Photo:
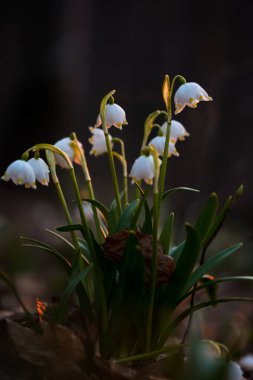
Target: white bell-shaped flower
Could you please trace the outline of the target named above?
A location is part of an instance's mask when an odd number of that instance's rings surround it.
[[[71,162],[76,162],[74,163],[80,164],[80,156],[78,152],[75,148],[75,143],[68,137],[67,137],[58,141],[54,144],[57,148],[61,149],[63,152],[67,154]],[[63,157],[56,153],[55,154],[55,160],[57,164],[63,168],[68,169],[68,167],[67,163]],[[78,141],[79,147],[79,148],[83,149],[82,144]]]
[[[154,159],[152,155],[146,156],[147,155],[143,155],[138,158],[135,161],[133,165],[129,175],[132,179],[132,183],[137,182],[143,180],[148,184],[152,184],[153,183],[153,179],[155,176],[155,170]],[[161,164],[161,162],[159,159],[159,164]]]
[[[36,179],[43,185],[47,186],[49,182],[49,168],[45,161],[43,159],[39,158],[31,158],[28,162],[34,171]]]
[[[196,108],[198,103],[201,101],[211,101],[212,99],[202,87],[196,83],[192,82],[188,82],[181,85],[177,90],[174,96],[175,108],[176,106],[175,114],[177,114],[181,112],[185,107],[186,106],[188,106],[192,108]]]
[[[170,135],[170,140],[175,143],[178,139],[181,141],[185,139],[185,137],[191,136],[190,135],[185,128],[181,123],[175,120],[171,120]],[[161,127],[163,132],[164,136],[166,136],[167,128],[168,125],[166,121],[165,123],[163,123]]]
[[[112,126],[114,126],[119,129],[122,129],[122,125],[127,125],[126,116],[125,112],[122,107],[121,108],[118,104],[112,103],[114,104],[108,104],[106,105],[105,116],[106,127],[109,128]],[[99,127],[102,123],[100,115],[99,115],[96,122],[95,127]]]
[[[35,174],[33,169],[28,162],[27,162],[23,160],[16,160],[8,166],[5,173],[2,178],[3,180],[8,181],[11,179],[16,185],[25,185],[26,188],[31,188],[36,189],[36,183],[35,185],[36,179]]]
[[[243,380],[243,372],[241,368],[236,362],[232,361],[230,361],[228,367],[228,379],[231,380]]]
[[[253,354],[246,354],[240,358],[239,363],[240,366],[244,371],[251,372],[253,371]]]
[[[97,156],[107,152],[107,148],[104,132],[102,129],[90,127],[89,129],[92,134],[93,134],[92,137],[89,138],[89,142],[92,144],[92,148],[90,152],[90,154]],[[112,137],[113,136],[109,135],[109,138],[110,142],[112,148],[113,146],[112,141]]]
[[[149,142],[149,146],[151,146],[152,145],[157,151],[160,156],[163,156],[164,154],[165,143],[166,139],[165,136],[158,136],[154,138]],[[176,149],[175,144],[171,141],[169,142],[168,157],[171,157],[172,155],[177,156],[179,156],[179,154],[177,150]]]

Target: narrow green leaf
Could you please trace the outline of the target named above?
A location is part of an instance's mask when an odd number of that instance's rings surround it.
[[[115,232],[122,231],[120,230],[130,229],[131,226],[135,216],[136,210],[140,202],[140,200],[138,199],[136,199],[128,205],[125,208],[122,213],[120,217],[117,225],[115,229]]]
[[[9,276],[2,271],[0,271],[0,279],[2,279],[12,292],[18,302],[26,314],[31,316],[31,314],[26,307],[23,302],[14,284],[10,279]]]
[[[110,207],[108,217],[108,229],[109,235],[113,234],[115,230],[117,223],[117,204],[115,199],[114,199]]]
[[[57,237],[62,241],[64,242],[70,247],[74,250],[75,250],[75,248],[73,244],[67,239],[61,235],[54,231],[47,228],[45,228],[46,231],[53,235]]]
[[[108,328],[102,340],[101,349],[104,357],[110,357],[117,346],[127,335],[133,324],[137,312],[142,303],[144,292],[144,259],[139,250],[139,242],[134,233],[130,231],[125,249],[122,263],[120,264],[118,280],[115,296],[115,300],[112,307],[111,316]],[[121,329],[123,325],[125,329]]]
[[[238,250],[242,245],[242,243],[239,243],[218,253],[210,258],[199,267],[193,272],[191,277],[187,283],[185,289],[186,292],[188,290],[203,277],[203,275],[208,273],[216,266],[226,258]]]
[[[185,244],[185,240],[183,241],[179,244],[178,245],[178,246],[171,248],[170,252],[169,253],[174,259],[177,262],[183,250]]]
[[[174,216],[174,212],[170,213],[164,223],[163,228],[161,232],[159,240],[162,245],[164,249],[165,254],[168,254],[170,246],[171,239],[173,228]]]
[[[229,298],[217,299],[217,300],[213,302],[211,301],[207,301],[193,306],[185,310],[175,318],[175,319],[171,324],[168,329],[166,334],[168,339],[169,334],[173,331],[174,331],[177,326],[187,317],[194,312],[207,307],[216,304],[231,302],[252,302],[253,298],[251,297],[227,297]]]
[[[199,254],[200,248],[200,241],[199,236],[196,230],[190,225],[186,223],[186,228],[187,236],[185,244],[181,254],[177,262],[176,268],[170,281],[167,287],[165,294],[166,299],[165,301],[168,305],[172,307],[176,304],[184,289],[190,277],[196,263]]]
[[[70,279],[69,283],[54,313],[54,321],[59,323],[62,319],[64,313],[67,307],[68,300],[70,296],[76,288],[81,281],[83,281],[93,267],[93,264],[90,264],[89,266],[85,268],[82,272],[77,274],[73,272],[73,276]]]
[[[20,238],[29,242],[30,243],[22,243],[23,247],[24,246],[35,248],[38,248],[46,252],[48,252],[57,258],[61,263],[68,274],[69,274],[71,269],[71,265],[70,263],[59,251],[48,245],[35,239],[31,239],[26,237],[21,236]]]
[[[149,194],[150,187],[147,187],[145,190],[145,192],[141,192],[141,198],[135,213],[134,216],[132,223],[130,227],[130,229],[136,229],[138,220],[139,217],[143,207],[144,207],[145,202],[147,198],[148,192]]]
[[[203,284],[199,285],[194,289],[193,288],[182,296],[178,301],[178,305],[179,304],[184,300],[190,296],[193,292],[197,292],[202,289],[207,288],[210,286],[216,285],[220,283],[231,281],[253,281],[253,276],[226,276],[228,277],[224,277],[211,280]]]
[[[143,233],[148,234],[152,234],[153,228],[152,220],[152,216],[150,208],[147,202],[147,201],[144,202],[145,216],[145,220],[143,225],[142,228]]]
[[[83,228],[81,224],[71,224],[73,225],[68,225],[57,227],[56,228],[57,231],[63,232],[80,231],[82,232],[83,230]]]
[[[199,190],[193,188],[185,187],[175,187],[177,188],[172,188],[164,192],[162,196],[162,200],[163,200],[168,196],[180,191],[186,191],[195,192],[199,192]]]
[[[201,212],[197,221],[195,225],[195,229],[196,229],[200,237],[201,242],[203,245],[204,240],[208,233],[208,231],[215,217],[218,205],[218,198],[216,194],[212,193],[209,197]]]

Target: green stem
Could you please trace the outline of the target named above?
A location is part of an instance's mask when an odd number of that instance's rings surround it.
[[[89,197],[93,200],[95,200],[94,192],[92,182],[89,171],[85,154],[84,150],[80,148],[77,138],[76,134],[72,132],[71,137],[72,137],[75,144],[76,149],[77,149],[80,156],[82,170],[84,174],[85,180],[87,186]],[[92,209],[96,228],[98,237],[100,244],[102,244],[104,240],[103,235],[101,231],[99,217],[98,218],[97,208],[93,205],[92,204]]]
[[[153,239],[152,252],[151,275],[151,285],[149,302],[148,309],[147,323],[146,342],[146,351],[149,352],[151,347],[152,328],[153,314],[155,295],[156,286],[157,278],[157,258],[158,236],[159,214],[160,210],[159,209],[159,190],[158,186],[159,178],[159,158],[156,150],[153,154],[154,159],[155,171],[154,195],[153,216]]]
[[[110,99],[114,102],[113,97],[115,90],[111,90],[102,100],[100,106],[100,115],[105,138],[106,142],[107,150],[109,159],[109,163],[112,177],[113,185],[115,195],[117,210],[118,216],[120,216],[122,209],[120,197],[119,188],[117,178],[114,161],[112,151],[109,135],[106,124],[106,107],[107,103]]]
[[[84,211],[77,181],[73,167],[70,171],[71,178],[73,183],[77,202],[78,207],[83,227],[85,236],[87,241],[94,264],[95,280],[95,287],[98,292],[99,303],[101,308],[101,316],[102,330],[103,332],[107,329],[108,318],[106,300],[102,279],[102,275],[100,267],[97,258],[95,248],[93,242],[87,222]]]
[[[123,140],[119,138],[113,138],[112,142],[117,142],[120,144],[121,148],[121,154],[122,159],[119,160],[121,161],[123,168],[123,178],[124,194],[124,198],[123,198],[125,206],[128,202],[128,175],[127,162],[125,152],[125,146]]]
[[[103,333],[106,330],[108,321],[107,307],[103,284],[102,277],[101,269],[96,256],[96,253],[92,238],[90,233],[85,215],[82,205],[82,202],[77,181],[74,170],[73,166],[67,154],[60,149],[50,144],[38,144],[29,149],[23,154],[28,154],[30,151],[47,150],[51,152],[57,153],[63,157],[68,165],[68,169],[70,173],[76,197],[78,207],[83,227],[84,234],[86,238],[94,264],[95,280],[95,289],[97,289],[98,304],[100,305],[101,311],[100,319]]]
[[[70,225],[74,224],[68,208],[67,203],[60,184],[56,171],[54,156],[52,152],[48,150],[46,150],[46,154],[47,160],[49,165],[52,178],[53,181],[61,204],[68,224]],[[77,253],[80,253],[80,250],[77,237],[75,231],[71,231],[70,233],[72,238],[73,243],[75,247]]]
[[[165,144],[163,158],[161,168],[161,173],[159,185],[160,201],[158,202],[161,202],[163,193],[164,191],[165,178],[166,174],[168,157],[169,147],[170,136],[171,120],[171,113],[168,112],[168,116],[167,127]]]
[[[103,126],[104,134],[106,142],[107,150],[108,154],[109,162],[112,178],[113,185],[115,196],[117,208],[118,216],[120,215],[122,211],[122,207],[121,205],[119,189],[117,177],[115,167],[112,151],[111,145],[109,137],[109,134],[105,124],[105,122],[103,122]]]
[[[68,224],[71,225],[73,224],[73,221],[69,212],[67,204],[59,181],[58,182],[54,182],[57,192],[59,199],[63,208],[66,219]],[[80,250],[77,238],[75,232],[76,231],[70,231],[73,243],[77,252],[81,251]]]

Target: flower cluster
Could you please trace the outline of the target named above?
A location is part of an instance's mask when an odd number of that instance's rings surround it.
[[[18,160],[9,165],[2,179],[6,181],[12,179],[16,185],[24,185],[28,188],[32,188],[36,189],[36,179],[43,185],[48,185],[49,181],[49,169],[45,161],[40,158],[32,158],[27,162],[23,160]],[[169,140],[167,156],[180,156],[175,146],[178,140],[183,141],[189,134],[183,125],[178,120],[170,120],[169,122],[165,121],[160,127],[159,134],[151,139],[147,146],[154,148],[160,157],[164,157],[167,131],[168,127],[170,138]],[[201,86],[196,83],[190,82],[181,85],[177,90],[174,97],[175,107],[175,115],[183,110],[186,105],[194,109],[199,101],[208,101],[212,99]],[[144,151],[135,161],[129,175],[132,179],[132,182],[139,182],[143,180],[148,184],[152,184],[155,174],[155,170],[154,159],[151,151]],[[89,128],[92,135],[89,140],[92,146],[90,153],[95,156],[101,155],[107,152],[108,148],[105,137],[104,132],[100,127],[102,123],[101,115],[99,114],[94,127]],[[123,125],[127,125],[125,110],[117,104],[113,102],[112,104],[106,104],[105,111],[105,125],[108,130],[112,125],[121,130]],[[66,153],[71,162],[81,164],[80,152],[83,152],[83,145],[78,141],[78,147],[68,136],[56,142],[54,146]],[[62,168],[68,168],[68,164],[64,158],[59,154],[55,153],[55,162]],[[110,149],[113,149],[113,137],[108,133]]]

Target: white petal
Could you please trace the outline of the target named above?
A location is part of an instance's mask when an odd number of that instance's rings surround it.
[[[154,160],[152,155],[148,156],[143,155],[138,158],[135,161],[133,165],[130,173],[130,177],[132,177],[134,181],[139,181],[143,180],[149,184],[151,184],[153,179],[155,175],[154,164]]]
[[[175,120],[171,120],[170,139],[174,142],[175,142],[179,139],[180,140],[184,140],[185,137],[190,136],[190,135],[186,130],[184,126],[179,122]],[[166,136],[167,128],[167,122],[166,122],[161,126],[164,136]]]
[[[120,129],[121,129],[123,125],[127,124],[125,112],[122,107],[121,108],[118,104],[112,103],[114,104],[108,104],[106,105],[105,116],[106,127],[109,128],[112,126],[114,126]],[[101,124],[101,116],[99,115],[96,122],[95,127],[99,127]]]
[[[37,158],[31,158],[28,162],[31,166],[33,169],[37,180],[43,185],[48,185],[49,181],[49,168],[45,161],[44,160],[40,158],[36,159]]]
[[[90,127],[89,129],[93,135],[89,140],[89,141],[92,145],[93,146],[90,152],[90,154],[94,154],[96,156],[100,155],[107,152],[107,148],[104,132],[102,129]],[[111,134],[110,136],[109,134],[109,138],[111,145],[111,147],[113,147]]]
[[[174,97],[175,107],[176,107],[175,114],[177,114],[183,110],[185,106],[188,106],[192,108],[196,108],[197,104],[201,101],[208,101],[213,100],[201,86],[194,82],[187,82],[179,87],[176,92]]]
[[[80,159],[78,154],[72,146],[73,142],[69,137],[67,137],[58,141],[54,144],[57,148],[61,149],[63,152],[67,154],[71,162],[76,162],[74,163],[80,164]],[[57,164],[63,168],[64,168],[68,169],[68,165],[63,157],[56,153],[55,154],[55,160]],[[82,149],[82,145],[78,140],[78,144],[81,149]]]
[[[10,180],[10,179],[17,185],[23,185],[23,184],[27,187],[29,187],[36,188],[35,181],[36,181],[35,174],[32,168],[26,161],[22,160],[16,160],[8,166],[4,175],[2,178],[6,181]]]

